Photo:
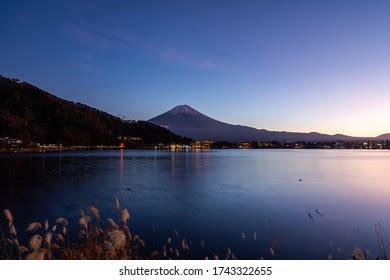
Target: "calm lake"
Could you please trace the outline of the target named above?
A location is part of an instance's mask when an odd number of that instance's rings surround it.
[[[189,257],[202,259],[216,254],[223,258],[228,248],[240,259],[274,258],[279,259],[327,259],[331,257],[337,259],[350,257],[355,245],[368,249],[373,259],[380,254],[374,226],[379,223],[383,226],[385,246],[389,246],[390,228],[390,151],[296,150],[214,150],[203,152],[179,152],[118,150],[116,151],[0,155],[0,209],[8,208],[13,212],[18,230],[21,234],[28,222],[43,221],[46,217],[52,222],[57,216],[71,220],[71,230],[78,231],[79,209],[93,205],[99,208],[104,217],[116,217],[113,202],[113,197],[118,197],[123,207],[127,207],[131,214],[131,230],[146,240],[148,248],[161,248],[167,237],[176,238],[175,232],[189,240],[192,248]],[[275,257],[269,253],[270,246],[274,248]],[[205,248],[200,245],[203,239]]]

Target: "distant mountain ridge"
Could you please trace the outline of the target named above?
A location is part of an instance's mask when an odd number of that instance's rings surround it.
[[[383,134],[377,137],[376,136],[376,140],[390,140],[390,133],[386,133],[388,134]]]
[[[341,134],[331,135],[314,132],[306,133],[278,131],[270,131],[263,129],[258,129],[246,126],[229,124],[209,117],[188,105],[179,105],[164,113],[149,120],[148,121],[169,129],[175,133],[198,140],[206,140],[239,142],[246,141],[279,141],[283,142],[290,141],[321,141],[325,142],[332,141],[350,141],[362,139],[375,139],[368,137],[354,137]],[[382,141],[390,139],[390,134],[380,136]]]
[[[9,137],[21,139],[27,142],[50,143],[56,144],[88,146],[93,145],[113,145],[118,144],[118,137],[125,136],[142,138],[142,144],[175,143],[191,143],[191,139],[181,137],[168,130],[154,124],[143,121],[126,121],[90,106],[61,99],[30,84],[21,81],[0,76],[0,137]]]
[[[147,121],[128,122],[112,115],[84,104],[69,101],[61,99],[30,84],[14,79],[7,78],[0,75],[0,137],[9,137],[22,139],[28,141],[43,143],[61,143],[65,145],[110,145],[117,144],[119,136],[141,137],[144,144],[171,143],[178,143],[189,144],[193,139],[236,142],[249,141],[327,141],[380,140],[390,140],[390,133],[373,138],[367,137],[353,137],[341,134],[331,135],[316,133],[302,133],[278,131],[271,131],[245,126],[228,124],[211,118],[188,105],[179,105],[165,113]]]

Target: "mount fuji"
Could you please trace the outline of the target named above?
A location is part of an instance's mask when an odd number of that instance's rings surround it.
[[[235,125],[216,120],[200,112],[188,105],[179,105],[164,113],[149,120],[149,122],[159,125],[168,129],[177,134],[197,140],[230,141],[234,142],[251,141],[279,141],[283,142],[290,141],[349,141],[362,139],[358,137],[353,137],[341,134],[331,135],[314,132],[306,133],[278,131],[272,131],[239,125]]]

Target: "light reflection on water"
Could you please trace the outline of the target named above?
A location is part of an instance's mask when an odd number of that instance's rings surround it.
[[[328,258],[329,253],[338,258],[346,258],[355,244],[369,249],[374,256],[377,252],[374,225],[380,221],[385,230],[390,228],[390,151],[264,150],[214,150],[206,152],[175,153],[158,151],[123,151],[38,154],[0,155],[0,209],[9,208],[14,212],[16,223],[21,226],[33,221],[59,217],[73,218],[75,231],[79,209],[95,205],[107,216],[115,216],[112,201],[117,196],[132,214],[132,229],[151,242],[148,246],[158,246],[176,229],[193,243],[193,258],[202,258],[209,253],[224,253],[229,246],[238,258],[254,258],[267,257],[266,252],[274,240],[278,242],[276,258]],[[203,239],[207,248],[201,249],[198,245]],[[241,241],[241,231],[249,237]],[[324,218],[316,213],[316,209],[325,214]],[[254,231],[258,240],[250,240]],[[329,241],[336,245],[332,248]]]

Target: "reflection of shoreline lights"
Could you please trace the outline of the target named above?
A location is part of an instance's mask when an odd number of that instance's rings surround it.
[[[174,178],[176,174],[176,156],[177,156],[176,154],[172,154],[171,157],[171,174]]]
[[[120,159],[119,163],[120,169],[120,184],[121,186],[123,185],[123,181],[124,165],[124,150],[122,149],[120,149]]]

